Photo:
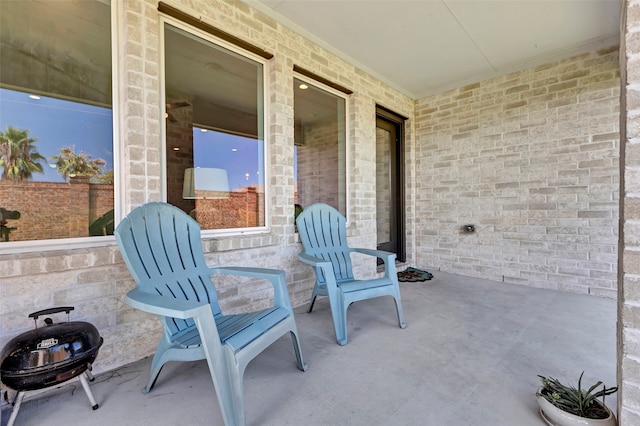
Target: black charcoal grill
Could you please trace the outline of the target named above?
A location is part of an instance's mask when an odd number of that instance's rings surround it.
[[[95,360],[103,341],[97,330],[92,324],[85,322],[69,322],[69,313],[75,307],[58,307],[30,313],[29,317],[35,320],[35,329],[16,336],[5,345],[0,356],[0,380],[8,387],[18,392],[13,403],[14,407],[7,426],[12,426],[26,391],[36,390],[56,385],[78,376],[94,410],[99,407],[88,385],[88,380],[92,381],[91,366]],[[38,328],[37,319],[41,316],[54,314],[62,312],[67,312],[67,322],[55,323],[49,317],[44,320],[46,326]]]

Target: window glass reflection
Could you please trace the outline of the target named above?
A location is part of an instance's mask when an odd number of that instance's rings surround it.
[[[181,208],[199,222],[202,229],[220,230],[265,227],[265,184],[263,122],[263,64],[170,25],[165,24],[165,48],[167,201]]]
[[[346,99],[342,96],[332,93],[309,82],[294,78],[295,166],[294,170],[296,187],[295,203],[303,207],[319,202],[328,203],[346,216]]]
[[[0,2],[0,184],[0,242],[53,239],[108,235],[113,233],[114,177],[112,98],[111,83],[110,6],[108,1],[89,0],[81,2],[62,0],[53,2],[25,1]]]

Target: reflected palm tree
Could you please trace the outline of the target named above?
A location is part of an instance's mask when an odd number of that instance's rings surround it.
[[[50,157],[60,174],[66,179],[70,177],[83,176],[95,177],[100,175],[103,171],[103,168],[106,162],[103,158],[91,159],[91,155],[81,152],[76,154],[73,147],[64,147],[60,149],[60,154]]]
[[[110,169],[111,170],[106,170],[101,173],[96,177],[94,179],[95,183],[102,184],[113,184],[114,182],[114,171]]]
[[[29,138],[29,130],[20,130],[8,125],[6,132],[0,132],[0,165],[3,169],[0,179],[6,179],[22,181],[31,179],[34,172],[43,173],[43,167],[40,161],[47,159],[37,151],[35,146],[36,138]]]

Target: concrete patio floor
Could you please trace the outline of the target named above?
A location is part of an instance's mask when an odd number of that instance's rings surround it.
[[[616,301],[594,297],[525,287],[433,271],[435,276],[430,282],[400,283],[407,329],[398,328],[393,300],[389,297],[355,303],[348,310],[349,344],[343,347],[336,344],[327,299],[320,299],[310,315],[301,307],[296,310],[303,355],[309,369],[305,373],[297,370],[290,337],[286,335],[248,365],[244,382],[247,425],[543,425],[534,396],[541,374],[574,383],[584,369],[587,385],[601,379],[609,386],[616,385]],[[165,366],[152,392],[144,395],[140,389],[146,384],[150,362],[149,358],[97,376],[90,386],[101,408],[93,412],[78,380],[30,397],[28,392],[17,417],[16,425],[222,425],[222,420],[212,382],[205,362],[170,363]],[[607,397],[607,405],[615,411],[616,397]],[[2,411],[2,426],[8,421],[10,409]]]

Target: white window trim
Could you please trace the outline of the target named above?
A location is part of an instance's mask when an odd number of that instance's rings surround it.
[[[323,83],[294,71],[293,76],[294,78],[305,82],[343,99],[344,99],[345,115],[345,181],[344,185],[345,197],[345,216],[347,225],[349,224],[350,202],[349,184],[350,180],[350,150],[351,146],[350,131],[350,113],[349,109],[350,101],[350,96],[343,92],[327,85]]]
[[[120,56],[119,52],[120,42],[120,23],[125,21],[120,18],[124,13],[122,2],[115,0],[106,3],[110,4],[111,17],[111,53],[112,75],[112,116],[114,183],[114,224],[118,224],[124,216],[124,177],[122,173],[122,151],[120,147],[121,133],[120,82]],[[47,251],[80,249],[113,246],[116,242],[114,236],[49,239],[7,242],[0,242],[0,255],[42,252]]]
[[[160,58],[159,62],[160,76],[161,105],[166,105],[165,54],[165,25],[169,24],[186,32],[261,64],[263,72],[262,126],[264,167],[264,192],[265,226],[246,228],[231,228],[216,230],[201,230],[202,238],[225,237],[270,233],[270,177],[271,173],[270,160],[269,114],[268,91],[269,86],[268,60],[260,56],[244,50],[209,33],[194,27],[170,16],[160,14]],[[161,172],[160,176],[161,182],[161,194],[162,200],[167,201],[167,193],[166,150],[167,146],[166,135],[166,121],[164,117],[164,111],[161,107],[159,119],[161,124]]]

